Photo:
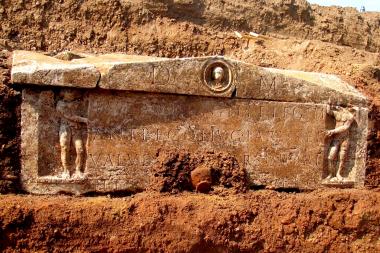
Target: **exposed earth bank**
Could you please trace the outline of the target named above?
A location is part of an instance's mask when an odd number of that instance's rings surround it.
[[[172,195],[153,193],[138,194],[131,197],[119,198],[96,197],[92,198],[60,197],[37,197],[8,195],[0,196],[0,202],[8,204],[0,206],[0,251],[9,252],[33,251],[58,252],[244,252],[379,252],[380,216],[380,193],[356,190],[343,190],[319,191],[295,194],[263,190],[241,194],[232,194],[224,190],[215,195],[208,195],[191,193]]]
[[[367,95],[371,102],[369,146],[366,182],[367,190],[320,190],[309,193],[291,193],[261,190],[238,193],[217,188],[208,195],[187,192],[174,195],[147,192],[120,198],[94,197],[44,197],[24,195],[0,195],[0,251],[10,252],[31,251],[62,252],[134,252],[138,251],[165,252],[374,252],[380,251],[380,122],[380,13],[360,13],[353,9],[315,6],[301,0],[244,1],[240,0],[213,1],[203,0],[133,0],[129,1],[117,0],[22,0],[18,1],[0,0],[0,162],[0,193],[16,192],[20,167],[19,114],[20,95],[15,87],[9,86],[10,60],[11,52],[16,49],[41,50],[53,54],[66,50],[103,53],[119,52],[167,57],[199,56],[220,54],[261,66],[330,73],[339,75]],[[251,31],[266,35],[249,40],[236,36],[235,30],[244,35]]]

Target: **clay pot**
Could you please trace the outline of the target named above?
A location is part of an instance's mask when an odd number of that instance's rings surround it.
[[[197,192],[206,193],[210,191],[211,189],[212,179],[211,172],[211,168],[210,168],[206,166],[199,166],[191,172],[191,179],[193,187],[195,188]]]

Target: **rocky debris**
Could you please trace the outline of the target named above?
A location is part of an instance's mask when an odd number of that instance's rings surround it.
[[[63,51],[65,52],[61,52],[55,55],[54,58],[65,61],[70,61],[74,59],[79,59],[85,57],[80,54],[68,51]]]

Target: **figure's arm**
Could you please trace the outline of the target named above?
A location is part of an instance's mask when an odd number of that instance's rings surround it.
[[[69,119],[75,122],[87,124],[88,123],[88,119],[84,117],[78,116],[70,116],[70,117]]]
[[[352,123],[352,120],[348,120],[350,121],[346,121],[343,125],[332,130],[330,131],[334,134],[337,134],[342,133],[348,130],[350,127]]]
[[[327,136],[330,137],[333,135],[342,133],[348,131],[352,124],[354,120],[354,118],[353,116],[349,118],[343,125],[331,130],[327,131]]]
[[[63,115],[65,118],[69,120],[74,122],[87,124],[88,123],[88,119],[84,117],[73,115]]]
[[[65,113],[63,107],[58,104],[57,108],[57,112],[61,115],[61,117],[67,118],[66,119],[74,122],[87,124],[88,123],[88,119],[84,117],[73,115],[69,115]]]

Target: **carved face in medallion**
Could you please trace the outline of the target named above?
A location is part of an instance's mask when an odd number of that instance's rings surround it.
[[[206,85],[214,92],[224,92],[228,90],[231,86],[232,82],[232,71],[230,66],[227,62],[220,60],[213,60],[212,62],[208,62],[205,67],[204,72],[204,80]]]
[[[214,79],[216,83],[221,83],[224,76],[224,71],[222,67],[215,67],[212,74],[213,75],[213,79]]]

